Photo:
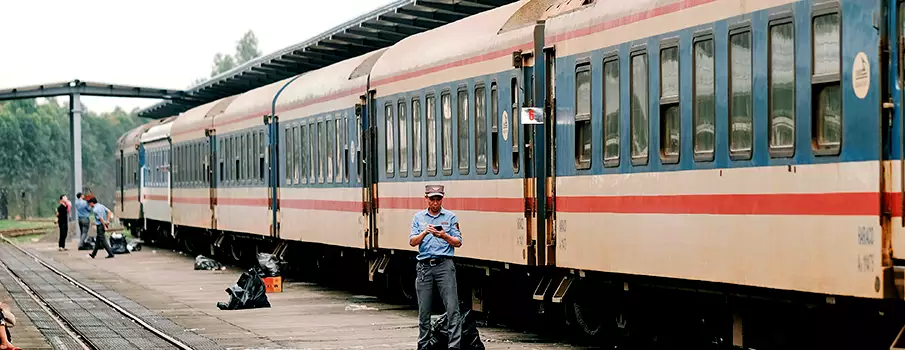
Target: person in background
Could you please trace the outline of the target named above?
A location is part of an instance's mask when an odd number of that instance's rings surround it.
[[[16,347],[11,344],[11,333],[9,329],[15,326],[15,316],[12,314],[10,304],[3,302],[0,305],[0,313],[2,313],[2,317],[0,317],[0,350],[21,350],[21,348]]]
[[[78,225],[80,230],[79,245],[80,247],[86,243],[88,238],[88,233],[90,225],[89,219],[89,215],[90,211],[87,201],[82,198],[82,193],[76,193],[77,200],[75,201],[76,211],[78,221]]]
[[[59,231],[59,235],[58,250],[63,251],[67,250],[65,247],[66,239],[68,235],[69,219],[69,207],[67,204],[69,203],[68,199],[66,195],[61,195],[57,209],[56,217],[56,221],[58,225]]]
[[[99,245],[103,245],[108,255],[105,258],[114,258],[114,254],[113,254],[105,236],[106,229],[109,227],[108,223],[108,219],[112,213],[109,209],[102,204],[98,203],[96,198],[93,197],[87,201],[95,216],[97,233],[93,252],[87,256],[95,258]]]

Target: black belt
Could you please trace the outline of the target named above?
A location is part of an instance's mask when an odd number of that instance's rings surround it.
[[[446,260],[446,257],[436,257],[432,258],[428,258],[421,261],[421,263],[432,267],[435,266],[439,265],[441,263]]]

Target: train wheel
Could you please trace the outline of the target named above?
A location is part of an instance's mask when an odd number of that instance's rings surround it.
[[[636,332],[640,329],[639,320],[631,308],[631,302],[626,294],[620,290],[608,290],[590,280],[580,279],[574,284],[565,301],[566,320],[572,332],[579,338],[580,342],[597,344],[604,343],[608,347],[620,347],[636,336]]]
[[[235,262],[241,262],[245,255],[244,252],[237,239],[233,238],[230,238],[229,247],[229,257]]]

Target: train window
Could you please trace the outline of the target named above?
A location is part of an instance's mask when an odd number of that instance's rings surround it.
[[[442,129],[441,133],[442,155],[442,167],[445,175],[451,175],[452,163],[452,113],[451,98],[450,93],[446,92],[441,95],[441,125]]]
[[[812,78],[813,90],[817,99],[813,109],[814,115],[814,147],[818,155],[834,155],[840,152],[842,137],[841,51],[840,18],[839,13],[830,13],[817,16],[813,19],[813,60],[814,74]]]
[[[421,146],[422,132],[422,124],[421,120],[422,116],[420,108],[420,100],[416,98],[412,100],[412,172],[414,177],[420,177],[422,169],[422,150]]]
[[[284,152],[286,168],[285,174],[286,184],[291,186],[292,182],[293,156],[292,158],[293,141],[292,132],[291,128],[287,127],[284,131],[284,142],[286,151]]]
[[[316,170],[317,166],[317,158],[316,129],[316,124],[308,124],[308,149],[310,161],[309,171],[308,175],[311,183],[315,183],[317,174]]]
[[[648,62],[646,53],[632,55],[631,67],[632,71],[631,80],[631,143],[633,164],[646,164],[648,157],[649,141],[648,137],[649,131],[649,104],[648,94],[649,90],[648,79]]]
[[[324,183],[325,176],[326,158],[326,143],[325,126],[323,121],[318,122],[318,180],[319,183]]]
[[[428,175],[431,176],[436,176],[437,172],[437,132],[436,105],[434,96],[427,96],[426,101],[426,128],[427,126],[426,139],[427,151],[426,156]]]
[[[745,31],[731,34],[729,55],[730,69],[730,102],[729,106],[730,122],[730,154],[733,159],[750,159],[752,154],[753,135],[752,130],[753,126],[752,122],[753,108],[752,85],[753,67],[752,63],[751,34],[750,29]]]
[[[309,175],[309,158],[308,141],[309,143],[308,135],[307,126],[303,124],[300,127],[300,137],[299,141],[300,157],[300,173],[301,183],[306,184],[308,183]]]
[[[301,170],[301,155],[300,157],[301,149],[301,136],[300,134],[301,130],[301,126],[294,126],[292,133],[292,139],[293,139],[291,148],[292,168],[293,183],[296,184],[302,183],[301,179],[303,176]]]
[[[794,154],[795,124],[795,90],[794,83],[795,65],[794,50],[795,46],[793,25],[790,18],[783,22],[771,23],[769,30],[769,78],[770,86],[769,101],[770,107],[769,122],[769,137],[770,151],[772,155],[782,157],[790,157]]]
[[[342,151],[343,147],[342,128],[342,117],[338,112],[334,121],[335,130],[336,146],[334,150],[335,154],[336,164],[336,181],[340,183],[342,182],[343,174],[343,158]]]
[[[248,136],[249,135],[241,135],[240,138],[238,158],[239,160],[239,168],[240,180],[245,181],[248,179],[247,168],[246,164],[247,162]]]
[[[346,111],[343,116],[342,126],[343,146],[345,150],[344,159],[344,182],[349,183],[350,159],[350,153],[355,151],[350,147],[349,130],[349,115]]]
[[[591,68],[590,64],[586,63],[581,65],[577,66],[575,74],[575,90],[576,94],[575,107],[574,153],[575,161],[575,165],[577,169],[589,169],[591,165],[591,72]]]
[[[520,145],[519,136],[520,124],[517,119],[519,114],[519,88],[517,78],[512,78],[511,83],[510,95],[511,107],[511,112],[502,125],[505,140],[508,129],[512,129],[512,157],[513,173],[518,174],[520,166],[520,159],[519,155]]]
[[[253,137],[253,141],[251,145],[250,152],[251,156],[249,158],[249,166],[253,169],[249,172],[253,173],[253,178],[256,182],[259,178],[259,174],[257,165],[255,160],[257,159],[257,153],[259,142],[259,137],[257,132],[253,132],[252,137]]]
[[[241,173],[240,160],[241,148],[242,140],[238,135],[233,138],[233,154],[232,154],[234,165],[233,167],[234,173],[232,177],[233,181],[237,182],[241,180]]]
[[[604,164],[607,168],[619,165],[620,147],[620,70],[618,58],[604,61],[604,70],[603,74],[604,78],[604,102],[603,109],[604,121],[603,138]]]
[[[219,146],[217,150],[217,158],[220,182],[225,181],[225,166],[224,159],[225,153],[226,141],[222,139],[218,139]],[[186,169],[187,171],[187,166]]]
[[[332,120],[325,121],[326,127],[326,135],[327,143],[325,151],[327,158],[327,183],[334,183],[335,160],[335,151],[336,153],[335,142],[336,142],[335,137],[336,133],[334,121]]]
[[[469,120],[468,95],[467,90],[459,90],[457,94],[457,104],[458,108],[457,112],[457,121],[458,151],[458,163],[459,173],[464,175],[469,173],[469,153],[468,149],[469,143],[469,131],[468,118]]]
[[[674,163],[678,162],[681,145],[681,127],[679,95],[679,58],[678,47],[670,47],[661,50],[660,60],[661,70],[660,123],[660,149],[663,163]]]
[[[475,111],[474,123],[475,137],[475,148],[476,170],[478,174],[486,174],[487,170],[487,128],[486,124],[487,120],[486,115],[486,90],[484,86],[480,86],[475,89],[475,101],[474,105]]]
[[[244,153],[245,155],[243,162],[246,170],[246,180],[251,181],[258,179],[254,173],[255,165],[253,161],[254,157],[254,153],[256,142],[257,133],[249,133],[246,138],[246,149]]]
[[[408,153],[407,134],[408,126],[406,108],[405,102],[398,102],[398,125],[399,155],[398,153],[399,161],[399,173],[400,177],[406,177],[408,172]]]
[[[394,138],[393,129],[394,125],[393,120],[393,109],[391,104],[387,104],[385,108],[385,157],[386,173],[387,177],[393,177],[395,165],[394,164],[395,157],[394,146],[395,142]]]
[[[712,38],[708,37],[706,39],[695,41],[694,46],[693,58],[694,76],[693,92],[694,130],[693,134],[695,159],[701,161],[712,161],[714,157],[715,133],[715,81],[714,58],[714,46]]]
[[[491,163],[494,174],[498,174],[499,170],[499,120],[500,116],[499,111],[499,91],[496,82],[491,83],[491,112],[490,116],[491,124]]]

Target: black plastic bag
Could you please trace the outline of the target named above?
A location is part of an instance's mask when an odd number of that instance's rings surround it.
[[[198,255],[195,260],[194,270],[219,270],[224,269],[224,266],[218,262],[212,259],[206,257],[202,255]]]
[[[118,233],[111,234],[109,239],[111,251],[115,254],[125,254],[130,253],[127,247],[127,243],[126,239],[122,234]]]
[[[88,236],[84,242],[80,242],[78,248],[78,250],[93,250],[94,248],[96,236]]]
[[[231,297],[228,303],[218,302],[217,307],[222,310],[235,310],[259,308],[267,308],[271,307],[268,299],[266,295],[266,288],[263,282],[261,273],[258,269],[252,268],[242,274],[236,284],[226,289],[226,293]]]
[[[127,248],[130,252],[133,251],[139,251],[142,249],[142,245],[143,241],[139,239],[133,239],[132,241],[127,244]]]
[[[459,310],[462,335],[461,336],[461,349],[481,350],[485,349],[484,345],[481,340],[478,332],[476,323],[472,314],[472,310]],[[430,337],[428,341],[426,349],[433,350],[448,350],[448,335],[446,327],[446,315],[444,314],[431,323]]]
[[[280,276],[280,263],[276,257],[272,254],[266,253],[257,253],[258,266],[262,272],[264,277],[275,277]]]

